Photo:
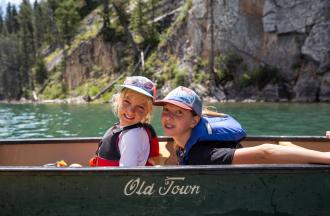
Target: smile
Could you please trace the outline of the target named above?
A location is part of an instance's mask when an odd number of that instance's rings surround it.
[[[126,114],[123,114],[124,117],[129,120],[133,120],[134,118],[134,116],[130,116],[125,113]]]
[[[165,125],[164,123],[164,127],[167,129],[173,129],[175,126],[171,124],[166,123]]]

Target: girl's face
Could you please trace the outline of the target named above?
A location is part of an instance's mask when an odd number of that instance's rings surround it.
[[[150,111],[148,108],[148,102],[149,98],[148,97],[141,94],[136,93],[133,91],[126,91],[121,97],[119,100],[118,112],[118,116],[119,120],[121,126],[127,126],[135,124],[141,122],[145,119],[147,115]]]
[[[190,110],[187,110],[171,104],[164,104],[161,119],[163,129],[165,134],[172,137],[181,137],[187,135],[191,136],[190,135],[191,131],[199,121],[199,117],[198,116],[194,116]]]

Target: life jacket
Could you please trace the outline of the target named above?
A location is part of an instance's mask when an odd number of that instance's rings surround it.
[[[232,141],[239,142],[246,137],[246,132],[242,127],[239,122],[229,115],[225,114],[221,116],[202,116],[200,122],[193,128],[192,133],[190,137],[187,142],[183,151],[180,155],[177,153],[180,159],[181,157],[180,164],[184,165],[188,164],[188,159],[189,153],[192,148],[197,142],[204,141],[211,141],[209,142],[219,141],[219,146],[221,143],[221,141]]]
[[[141,122],[136,124],[132,125],[121,128],[117,124],[112,127],[106,135],[99,143],[98,150],[97,148],[96,154],[89,162],[91,166],[119,166],[119,161],[121,156],[119,149],[119,136],[123,131],[135,128],[142,127],[146,130],[149,138],[150,148],[149,158],[159,155],[159,142],[155,131],[151,125],[146,123],[142,124]],[[152,165],[147,161],[146,165],[149,166]]]

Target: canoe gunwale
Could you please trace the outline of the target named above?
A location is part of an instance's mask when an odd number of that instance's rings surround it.
[[[0,145],[3,144],[34,144],[47,143],[52,144],[50,143],[58,144],[77,143],[79,140],[79,143],[83,143],[98,142],[102,138],[100,137],[71,137],[67,138],[46,138],[12,139],[0,139]],[[328,140],[325,136],[249,136],[244,139],[244,141],[262,141],[266,140],[271,141],[302,141],[311,142],[315,141],[320,142],[329,142],[329,138]],[[164,142],[172,141],[174,140],[170,137],[166,136],[159,136],[159,141]]]
[[[244,173],[248,174],[259,173],[300,173],[321,172],[330,173],[330,165],[310,164],[247,164],[243,165],[205,165],[183,166],[161,166],[151,167],[145,166],[128,168],[120,167],[82,167],[78,168],[68,167],[59,167],[27,166],[0,166],[0,176],[6,173],[21,173],[23,176],[27,173],[35,174],[37,175],[41,173],[51,173],[55,175],[64,175],[70,173],[79,173],[83,174],[90,173],[97,173],[120,174],[127,175],[125,174],[157,173],[168,173],[171,175],[181,173],[179,172],[189,173],[204,174],[221,173],[225,174],[232,173],[242,174]]]

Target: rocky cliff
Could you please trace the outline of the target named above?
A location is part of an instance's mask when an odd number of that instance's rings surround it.
[[[206,57],[211,55],[211,41],[210,10],[213,10],[214,40],[213,44],[215,54],[232,54],[242,57],[241,69],[236,71],[234,80],[226,83],[218,89],[218,98],[227,99],[249,99],[277,101],[281,100],[304,101],[330,101],[330,1],[326,0],[296,0],[292,1],[280,0],[231,0],[213,1],[212,9],[210,9],[210,1],[194,0],[189,14],[186,33],[187,46],[183,52],[188,55],[187,50],[192,51],[197,55]],[[248,71],[252,71],[259,67],[265,65],[271,67],[281,76],[280,81],[267,83],[262,89],[247,85],[245,89],[237,89],[235,80]]]
[[[179,58],[179,67],[185,68],[189,73],[184,84],[191,84],[193,77],[192,73],[205,73],[194,71],[194,61],[190,61],[192,56],[208,59],[214,54],[214,59],[220,56],[228,56],[232,58],[231,63],[230,78],[214,83],[211,76],[197,85],[192,85],[200,94],[214,96],[219,100],[244,100],[249,99],[267,101],[330,101],[330,1],[326,0],[223,0],[219,1],[193,0],[188,15],[184,21],[174,29],[165,46],[158,47],[159,59],[166,61],[161,55],[170,52]],[[118,55],[125,49],[125,44],[110,45],[101,38],[96,38],[90,41],[84,42],[69,56],[64,77],[69,88],[74,88],[85,80],[96,65],[109,70],[121,64],[120,60],[125,54]],[[163,92],[175,86],[168,86],[168,88],[162,87]],[[163,71],[158,71],[155,79]]]

